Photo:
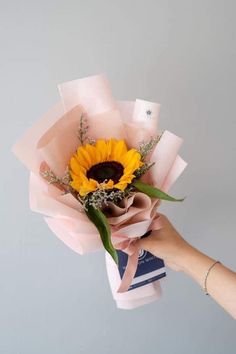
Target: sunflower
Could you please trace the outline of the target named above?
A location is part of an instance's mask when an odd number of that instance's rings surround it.
[[[137,169],[143,165],[140,154],[137,150],[133,149],[128,150],[124,140],[114,140],[116,139],[104,140],[101,139],[96,141],[95,145],[87,144],[78,148],[76,153],[69,161],[70,173],[72,179],[71,184],[72,188],[79,192],[82,197],[101,188],[104,189],[111,189],[115,188],[123,191],[132,181],[135,176],[134,173]]]

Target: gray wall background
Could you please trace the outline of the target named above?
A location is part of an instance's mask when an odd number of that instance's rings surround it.
[[[162,208],[185,238],[203,251],[236,270],[235,203],[236,196],[235,187],[236,174],[235,163],[235,89],[236,82],[235,1],[202,0],[90,1],[73,0],[7,1],[0,0],[1,49],[0,64],[1,90],[1,137],[0,141],[1,173],[0,316],[0,354],[88,354],[109,353],[212,354],[235,353],[236,323],[187,276],[170,271],[164,286],[164,297],[156,303],[128,312],[116,309],[107,281],[103,252],[81,257],[66,247],[50,232],[40,216],[31,212],[28,206],[28,173],[12,154],[10,148],[15,140],[58,99],[56,85],[61,82],[102,72],[109,77],[115,96],[122,99],[144,98],[162,103],[160,127],[168,129],[185,138],[182,155],[189,163],[189,167],[171,191],[176,195],[188,195],[183,205],[165,204]]]

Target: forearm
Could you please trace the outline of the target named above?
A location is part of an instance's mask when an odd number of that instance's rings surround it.
[[[236,273],[230,270],[221,264],[217,263],[210,271],[207,278],[207,291],[212,297],[216,301],[228,312],[236,319]],[[187,274],[191,276],[194,280],[198,282],[203,289],[205,285],[205,280],[206,274],[208,270],[214,262],[215,260],[207,256],[196,249],[189,245],[187,246],[181,261],[181,269]]]
[[[153,231],[150,237],[140,239],[139,244],[140,248],[145,249],[158,257],[163,259],[171,268],[178,271],[180,270],[191,276],[204,290],[207,272],[209,272],[207,278],[207,291],[212,297],[217,302],[236,319],[236,273],[235,273],[217,262],[210,271],[209,270],[216,260],[205,255],[187,243],[164,215],[158,214],[160,215],[163,227],[159,230]]]

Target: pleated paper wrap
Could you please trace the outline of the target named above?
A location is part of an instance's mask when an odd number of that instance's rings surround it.
[[[40,175],[40,168],[45,162],[56,175],[63,176],[69,160],[78,146],[77,134],[81,113],[86,112],[89,128],[88,135],[95,139],[104,139],[113,138],[125,140],[129,148],[138,146],[140,142],[148,140],[157,134],[159,108],[160,104],[139,100],[133,102],[117,101],[113,98],[107,79],[99,75],[64,83],[58,86],[61,99],[45,116],[32,126],[23,137],[12,147],[14,152],[30,171],[29,193],[30,197],[30,206],[32,210],[43,214],[46,222],[51,230],[68,246],[73,250],[81,254],[98,250],[103,248],[100,238],[96,229],[81,209],[80,203],[70,194],[62,194],[61,190],[53,185],[49,185]],[[110,204],[109,208],[111,215],[109,222],[111,226],[113,243],[117,244],[123,239],[135,238],[146,233],[152,223],[157,218],[156,213],[158,202],[139,192],[127,200],[124,200],[120,207]],[[183,140],[166,130],[160,140],[150,159],[156,163],[151,169],[146,177],[147,181],[167,192],[186,166],[186,162],[177,154]],[[159,298],[161,294],[160,282],[156,281],[132,290],[121,293],[117,292],[121,279],[116,265],[107,253],[106,260],[108,276],[114,298],[119,308],[130,309],[146,304]]]

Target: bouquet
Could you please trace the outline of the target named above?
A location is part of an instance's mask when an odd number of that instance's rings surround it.
[[[161,296],[160,279],[166,275],[163,261],[138,248],[137,241],[140,237],[147,237],[152,231],[161,228],[160,219],[156,211],[161,200],[176,202],[184,199],[177,199],[167,194],[170,187],[186,167],[186,162],[177,154],[183,140],[168,131],[159,132],[157,128],[160,105],[142,100],[131,102],[114,100],[106,77],[98,75],[69,82],[59,85],[60,101],[15,144],[13,150],[17,156],[30,170],[30,206],[32,210],[43,214],[46,222],[51,230],[69,247],[81,254],[98,250],[103,247],[106,251],[106,260],[107,270],[113,296],[119,308],[133,308],[151,302]]]

